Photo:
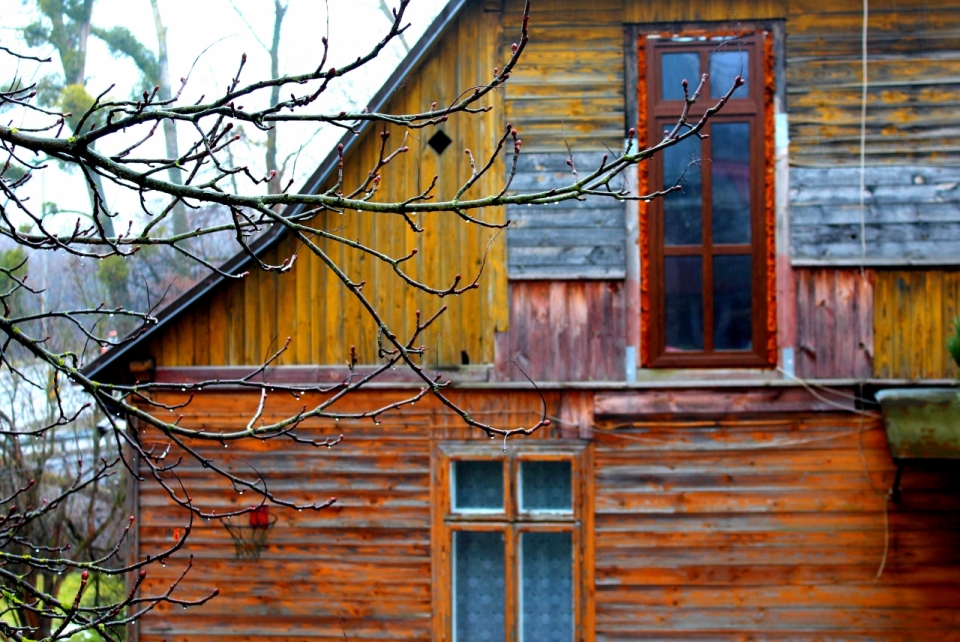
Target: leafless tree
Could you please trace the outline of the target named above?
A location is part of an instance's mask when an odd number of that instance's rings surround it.
[[[35,86],[16,80],[0,91],[0,108],[29,114],[38,125],[19,129],[0,123],[0,238],[24,250],[24,261],[0,269],[6,285],[2,293],[0,375],[51,392],[53,412],[36,424],[3,419],[0,436],[21,446],[76,425],[89,412],[100,417],[97,455],[80,451],[79,463],[62,466],[71,483],[46,490],[29,478],[5,490],[0,500],[0,611],[26,614],[16,621],[0,616],[0,635],[13,640],[58,640],[85,629],[118,640],[123,626],[162,602],[194,606],[211,599],[182,600],[176,592],[193,562],[160,594],[139,593],[148,565],[164,560],[183,546],[195,518],[222,518],[252,512],[256,507],[217,514],[194,501],[177,476],[178,463],[157,456],[125,429],[121,416],[162,434],[169,443],[241,492],[250,491],[261,503],[319,511],[330,502],[300,504],[273,493],[258,475],[240,475],[198,449],[197,443],[284,439],[311,446],[333,446],[340,440],[317,441],[298,429],[308,418],[378,419],[387,412],[430,395],[472,427],[492,437],[527,435],[550,423],[545,417],[527,427],[509,428],[485,423],[451,400],[442,381],[422,366],[423,334],[446,310],[417,318],[412,332],[403,337],[386,322],[372,297],[348,275],[324,244],[333,244],[389,267],[406,286],[440,299],[458,296],[477,287],[481,276],[438,285],[404,270],[414,253],[396,257],[364,239],[346,238],[316,223],[321,213],[352,211],[368,217],[398,217],[418,234],[417,213],[443,213],[470,227],[504,228],[475,214],[481,208],[509,205],[548,204],[593,196],[618,199],[650,199],[681,187],[677,184],[655,194],[628,194],[621,173],[670,145],[700,134],[707,120],[729,99],[734,87],[699,119],[686,118],[704,83],[687,93],[687,109],[673,128],[649,148],[610,152],[597,168],[573,170],[566,187],[531,193],[512,193],[510,188],[522,147],[519,131],[507,123],[490,158],[477,158],[467,149],[472,170],[451,200],[436,198],[435,181],[401,201],[383,201],[378,192],[382,177],[408,148],[390,137],[387,127],[409,131],[429,130],[453,118],[470,118],[491,109],[489,97],[508,82],[528,44],[529,1],[509,58],[490,72],[489,83],[467,89],[451,104],[416,113],[396,114],[358,110],[323,113],[312,109],[323,94],[380,55],[406,29],[404,17],[410,0],[398,0],[387,34],[364,55],[341,67],[330,66],[328,37],[307,72],[244,82],[245,54],[223,93],[191,104],[181,100],[187,79],[167,97],[158,85],[135,100],[107,100],[102,93],[80,114],[38,105]],[[283,272],[292,268],[294,256],[269,265],[252,250],[252,238],[277,228],[295,239],[334,275],[375,324],[380,365],[362,373],[353,369],[339,384],[324,386],[284,386],[265,383],[259,375],[287,349],[283,346],[245,377],[186,384],[143,383],[126,385],[91,379],[83,370],[89,355],[83,344],[107,350],[134,341],[157,322],[150,305],[106,309],[102,304],[50,307],[36,303],[45,295],[30,277],[34,258],[46,252],[89,260],[131,261],[139,250],[163,248],[233,281],[246,276],[225,272],[191,245],[205,239],[227,238],[261,270]],[[80,556],[63,544],[51,547],[34,539],[33,526],[66,510],[97,487],[110,483],[121,471],[157,485],[185,511],[182,534],[163,553],[143,559],[125,560],[120,555],[132,518],[110,539],[106,530],[89,540],[96,555]],[[239,124],[267,132],[284,122],[306,122],[356,133],[364,126],[380,130],[380,154],[359,185],[347,185],[341,179],[319,193],[291,191],[292,180],[271,191],[276,172],[230,163],[229,152]],[[259,391],[261,406],[244,430],[229,431],[193,430],[167,418],[175,408],[156,402],[157,393],[209,390],[226,387]],[[93,197],[91,211],[65,232],[53,225],[23,194],[53,160],[81,171]],[[403,401],[348,414],[338,412],[335,404],[396,366],[408,368],[423,385]],[[276,394],[302,396],[311,391],[323,393],[318,404],[276,422],[261,416],[268,396]],[[142,224],[109,225],[119,215],[104,204],[103,184],[136,194],[142,207]],[[209,207],[225,213],[226,218],[185,232],[162,225],[181,204],[188,208]],[[91,604],[83,599],[93,577],[130,577],[128,592],[107,604]],[[176,155],[147,152],[158,130],[170,123],[193,137]],[[81,573],[81,582],[74,596],[61,597],[37,577],[46,573]],[[501,190],[473,197],[470,190],[503,158],[508,171]],[[38,63],[44,60],[0,45],[0,54]],[[275,96],[264,109],[244,109],[260,94]],[[114,336],[104,330],[124,319],[130,331]],[[49,339],[56,334],[76,337],[75,345],[59,345]],[[251,195],[231,189],[234,180],[257,192]],[[340,169],[347,162],[340,148]]]

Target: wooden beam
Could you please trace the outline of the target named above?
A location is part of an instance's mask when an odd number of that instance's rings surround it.
[[[760,390],[742,389],[728,390],[680,389],[654,391],[650,390],[598,392],[594,398],[594,412],[597,417],[625,417],[675,414],[684,415],[799,412],[817,412],[855,409],[852,399],[833,392],[848,393],[853,391],[842,390],[815,394],[805,388],[795,387]]]

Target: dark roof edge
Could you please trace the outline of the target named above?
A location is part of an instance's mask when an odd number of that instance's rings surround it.
[[[438,15],[390,76],[369,102],[370,111],[382,111],[386,104],[437,41],[444,35],[447,29],[471,0],[451,0]],[[158,323],[131,342],[109,350],[80,370],[87,377],[94,378],[98,376],[173,321],[226,278],[216,273],[208,276],[161,310],[157,315]],[[329,178],[337,167],[339,156],[335,145],[315,172],[305,183],[300,193],[314,193]],[[265,234],[250,244],[251,250],[258,255],[275,244],[284,236],[285,228],[276,224]],[[228,274],[239,274],[252,259],[242,250],[221,265],[219,269]],[[348,132],[340,140],[345,154],[358,143],[364,131],[371,125],[371,121],[364,121],[357,127],[358,135]],[[295,215],[302,205],[290,205],[285,214],[289,216]]]

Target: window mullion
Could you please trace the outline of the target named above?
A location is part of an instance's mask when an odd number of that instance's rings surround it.
[[[505,620],[506,628],[505,641],[510,642],[519,642],[520,636],[519,629],[520,619],[519,615],[521,606],[520,593],[519,544],[518,540],[519,534],[516,523],[512,522],[507,524],[505,528],[506,562],[506,616]]]

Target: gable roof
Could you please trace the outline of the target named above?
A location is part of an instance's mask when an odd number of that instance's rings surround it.
[[[100,355],[80,371],[89,378],[116,378],[123,375],[115,370],[124,364],[124,356],[133,358],[139,348],[190,309],[196,301],[207,295],[226,278],[220,274],[214,273],[206,277],[166,306],[156,315],[157,323],[131,342],[115,347]],[[390,100],[433,47],[472,0],[450,0],[370,101],[368,105],[370,111],[377,112],[382,111]],[[339,154],[335,145],[311,177],[306,181],[300,193],[315,193],[333,174],[337,169]],[[267,233],[250,243],[250,248],[257,256],[280,241],[285,236],[285,227],[273,224]],[[252,260],[246,252],[240,251],[220,266],[221,271],[228,274],[240,274]],[[340,140],[345,155],[359,142],[363,134],[371,125],[372,121],[364,121],[355,128],[357,134],[347,132]],[[296,204],[286,207],[284,216],[295,216],[303,206]]]

